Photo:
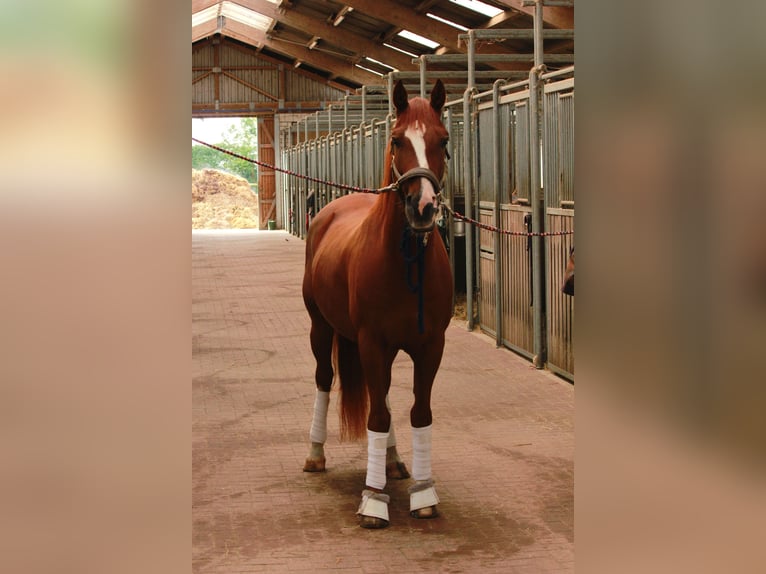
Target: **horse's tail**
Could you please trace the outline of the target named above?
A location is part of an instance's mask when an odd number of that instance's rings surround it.
[[[333,362],[340,384],[340,432],[341,440],[348,439],[354,440],[364,438],[366,434],[368,411],[368,396],[364,381],[359,353],[357,344],[335,333],[333,345]]]

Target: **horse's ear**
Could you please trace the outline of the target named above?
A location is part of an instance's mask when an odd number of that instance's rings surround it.
[[[399,115],[405,110],[406,110],[409,104],[408,95],[406,90],[401,79],[396,84],[393,93],[393,97],[394,105]]]
[[[444,86],[440,78],[436,83],[431,93],[431,106],[437,113],[441,112],[441,111],[446,99],[446,95]]]

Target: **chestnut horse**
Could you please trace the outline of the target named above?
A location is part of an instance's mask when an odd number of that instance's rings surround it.
[[[310,436],[311,448],[303,470],[313,472],[325,470],[324,447],[330,388],[336,373],[341,385],[341,437],[369,439],[366,484],[357,513],[364,528],[382,528],[388,525],[388,496],[384,492],[386,478],[409,478],[409,474],[397,451],[388,398],[393,360],[401,349],[410,356],[414,365],[414,403],[410,412],[413,447],[412,474],[415,482],[410,488],[410,514],[419,518],[436,517],[438,500],[431,475],[431,388],[442,358],[446,330],[452,315],[452,277],[448,257],[440,234],[434,230],[439,213],[448,134],[439,117],[445,101],[444,85],[438,80],[429,99],[417,97],[410,100],[400,80],[392,93],[397,116],[386,151],[383,184],[385,190],[378,194],[353,194],[338,198],[320,210],[312,222],[307,236],[303,297],[311,319],[310,343],[316,362],[316,395]]]

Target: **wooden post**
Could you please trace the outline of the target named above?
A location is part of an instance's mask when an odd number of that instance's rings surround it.
[[[259,166],[258,179],[259,229],[267,229],[269,220],[276,221],[276,190],[275,171],[270,168]],[[259,161],[272,165],[276,164],[274,141],[274,115],[258,116],[258,157]]]

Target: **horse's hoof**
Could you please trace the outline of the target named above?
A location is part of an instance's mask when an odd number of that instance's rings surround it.
[[[405,479],[410,478],[410,474],[407,469],[405,463],[400,461],[395,461],[386,464],[386,477],[392,479]]]
[[[422,519],[428,519],[435,518],[439,516],[436,506],[428,506],[430,507],[421,508],[410,512],[410,515],[415,518]]]
[[[438,515],[437,506],[439,498],[434,487],[434,482],[431,478],[426,480],[418,481],[408,489],[410,493],[410,515],[415,518],[424,519],[436,518]]]
[[[389,523],[388,503],[390,502],[390,497],[383,493],[365,489],[362,494],[362,499],[359,507],[357,513],[360,517],[360,526],[364,528],[373,529],[378,529],[387,527]]]
[[[316,459],[309,459],[307,458],[304,465],[303,470],[305,472],[324,472],[326,469],[326,458]]]
[[[385,528],[389,526],[389,521],[385,520],[381,518],[370,516],[360,516],[360,525],[362,528],[373,529],[378,529]]]

